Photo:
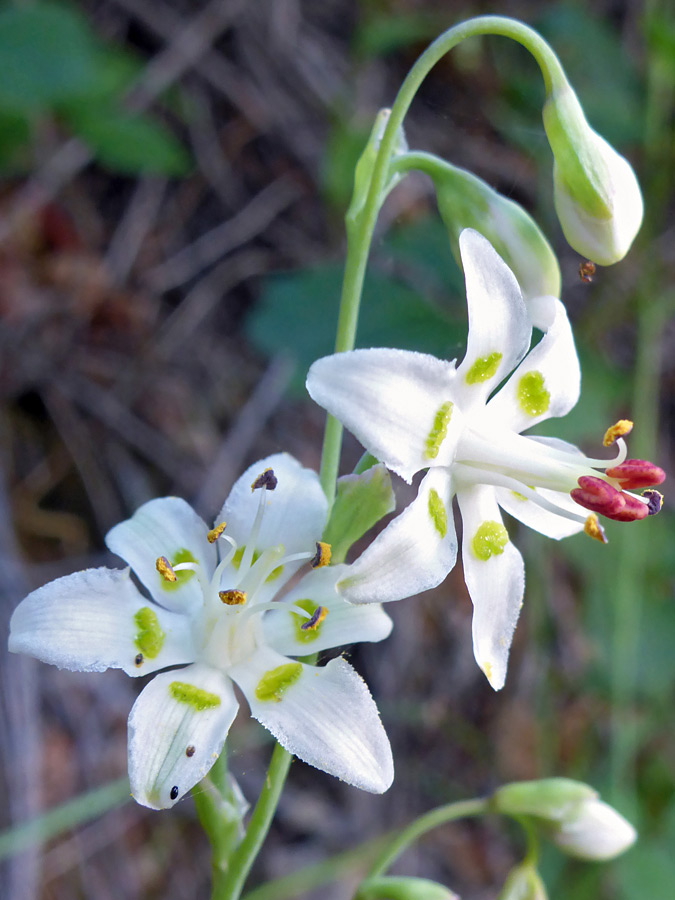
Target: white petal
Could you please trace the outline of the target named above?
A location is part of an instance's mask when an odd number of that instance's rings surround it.
[[[316,541],[320,539],[327,518],[327,502],[319,482],[318,475],[312,470],[304,467],[293,457],[286,453],[277,453],[251,465],[235,483],[217,519],[227,523],[226,534],[231,536],[240,547],[247,543],[263,495],[265,508],[256,543],[256,550],[260,551],[282,543],[287,554],[305,551],[313,551]],[[268,468],[272,468],[278,481],[275,490],[251,490],[254,480]]]
[[[559,300],[555,300],[556,313],[552,324],[541,340],[525,358],[496,396],[488,403],[487,412],[519,433],[545,419],[566,415],[575,405],[579,398],[581,377],[579,363],[569,321],[564,306]]]
[[[279,604],[280,610],[266,613],[263,622],[266,643],[282,654],[290,656],[303,656],[326,649],[364,641],[376,642],[388,637],[392,628],[392,621],[378,604],[354,606],[343,599],[338,593],[335,586],[337,580],[347,571],[348,567],[341,564],[311,571],[283,597]],[[327,610],[326,616],[316,629],[301,630],[300,626],[306,619],[283,608],[292,604],[310,601],[308,611],[313,613],[315,608],[321,606]]]
[[[508,657],[514,630],[521,609],[524,590],[524,567],[521,555],[508,538],[505,544],[480,558],[474,549],[477,538],[487,528],[497,532],[503,525],[493,488],[486,486],[476,486],[458,491],[457,495],[463,522],[462,556],[465,580],[474,606],[472,630],[475,659],[493,688],[499,691],[505,682]]]
[[[579,507],[567,493],[538,488],[536,492],[545,500],[553,504],[561,510],[560,515],[538,505],[532,500],[505,488],[496,488],[496,497],[501,508],[528,527],[550,538],[558,540],[583,531],[584,523]],[[573,518],[568,517],[563,513],[569,513]]]
[[[452,511],[452,487],[448,469],[431,469],[421,482],[417,498],[385,528],[354,563],[347,567],[345,574],[337,585],[339,592],[351,603],[357,604],[398,600],[435,587],[443,581],[455,564],[457,552],[457,543]]]
[[[181,562],[195,562],[202,566],[207,578],[213,573],[218,552],[207,540],[207,526],[184,500],[173,496],[149,501],[139,508],[131,518],[115,526],[106,536],[106,546],[128,563],[156,602],[169,609],[188,613],[201,605],[203,596],[196,573],[187,571],[177,573],[178,581],[172,584],[166,581],[156,569],[157,557],[166,557],[172,565]]]
[[[466,355],[457,371],[457,390],[462,408],[484,402],[489,395],[523,357],[529,348],[531,336],[531,324],[519,286],[513,273],[487,240],[473,229],[465,229],[460,236],[459,243],[466,284],[469,324],[469,329]]]
[[[128,723],[128,765],[132,793],[137,802],[152,809],[169,808],[205,776],[219,756],[238,707],[230,681],[221,671],[202,665],[193,666],[159,674],[145,687],[132,708]]]
[[[320,359],[311,366],[307,380],[307,389],[313,399],[341,421],[357,438],[369,452],[410,483],[414,473],[430,465],[447,465],[451,459],[461,416],[455,402],[454,390],[455,376],[454,364],[441,361],[430,355],[394,349],[368,349],[342,353]]]
[[[131,580],[129,569],[122,570],[99,568],[75,573],[55,580],[31,593],[18,605],[10,620],[9,651],[27,653],[45,662],[76,671],[102,671],[108,668],[120,668],[130,675],[143,675],[171,665],[192,662],[195,656],[188,617],[163,610],[142,596]]]
[[[602,861],[611,859],[627,850],[636,840],[637,834],[632,825],[612,807],[597,798],[581,804],[578,810],[561,823],[560,829],[552,833],[552,838],[557,847],[572,855],[585,859]]]
[[[230,675],[242,689],[251,707],[251,714],[263,724],[289,752],[313,766],[359,788],[375,793],[381,793],[388,789],[393,779],[393,762],[389,742],[380,720],[377,708],[364,681],[342,658],[333,659],[325,667],[316,667],[292,662],[268,648],[261,648],[253,657],[231,670]],[[294,670],[296,677],[276,698],[260,699],[261,678],[281,666],[300,666]]]

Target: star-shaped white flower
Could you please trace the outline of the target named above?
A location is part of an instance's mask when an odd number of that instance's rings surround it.
[[[33,592],[19,604],[11,619],[10,649],[78,672],[120,668],[134,677],[181,665],[156,675],[140,694],[129,716],[129,771],[132,793],[138,802],[152,808],[169,808],[206,774],[219,755],[238,708],[232,682],[240,687],[254,715],[291,754],[359,788],[374,792],[386,791],[394,777],[391,750],[374,702],[363,680],[342,657],[319,668],[293,659],[350,642],[383,640],[391,631],[391,621],[379,606],[351,607],[337,592],[334,584],[350,570],[346,565],[318,567],[327,545],[317,544],[326,522],[327,504],[316,474],[285,453],[255,463],[235,484],[211,532],[185,501],[172,497],[150,501],[107,534],[106,545],[130,565],[148,596],[135,585],[128,569],[91,569],[60,578]],[[300,569],[310,561],[315,566],[296,580]]]
[[[559,440],[520,435],[522,431],[552,416],[564,416],[578,401],[581,373],[564,305],[554,297],[535,298],[537,321],[548,325],[541,340],[530,350],[532,324],[515,277],[485,238],[469,228],[460,235],[460,249],[466,282],[469,323],[467,352],[460,366],[424,354],[392,349],[357,350],[320,359],[311,367],[306,385],[312,398],[344,423],[370,452],[409,483],[416,472],[428,468],[415,501],[383,530],[336,586],[350,603],[396,600],[439,585],[456,563],[457,547],[451,500],[456,495],[463,522],[463,560],[465,579],[474,605],[473,636],[475,658],[495,690],[504,685],[508,654],[524,591],[524,568],[521,555],[508,539],[499,508],[545,535],[559,539],[583,529],[602,540],[604,536],[595,516],[584,515],[577,504],[617,519],[634,519],[658,510],[658,495],[648,498],[625,493],[622,488],[660,483],[663,471],[643,461],[624,461],[626,448],[619,435],[628,430],[630,423],[617,427],[619,454],[612,462],[585,458],[578,449]],[[602,478],[594,470],[612,466]]]

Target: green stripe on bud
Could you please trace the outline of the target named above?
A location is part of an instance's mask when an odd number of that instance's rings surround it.
[[[190,683],[176,681],[169,684],[169,692],[172,698],[179,702],[190,706],[197,711],[203,711],[215,708],[221,704],[220,696],[197,687]]]
[[[143,607],[137,611],[134,617],[134,622],[138,630],[135,639],[135,645],[145,658],[155,659],[160,652],[164,642],[165,635],[160,626],[157,614],[149,607]]]
[[[280,701],[283,695],[300,677],[302,673],[302,663],[296,662],[279,666],[264,673],[255,690],[255,698],[261,701]]]
[[[493,520],[486,520],[478,528],[471,541],[471,547],[473,554],[478,560],[486,561],[494,555],[499,555],[503,552],[505,547],[509,540],[508,534],[503,524]]]
[[[453,405],[452,401],[445,401],[437,411],[435,415],[432,427],[425,441],[424,457],[428,459],[436,459],[441,445],[447,434],[447,429],[452,415]]]

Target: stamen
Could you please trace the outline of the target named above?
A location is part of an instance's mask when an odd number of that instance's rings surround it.
[[[632,521],[642,519],[648,515],[648,506],[641,498],[618,490],[603,479],[591,476],[583,476],[578,479],[579,488],[573,489],[570,493],[571,498],[583,507],[617,521]]]
[[[185,562],[183,563],[179,563],[173,566],[174,573],[181,571],[191,571],[195,573],[202,589],[202,591],[205,597],[207,596],[210,588],[210,583],[206,578],[202,568],[199,564],[191,562]]]
[[[296,613],[306,619],[312,619],[312,614],[298,605],[275,601],[270,601],[263,603],[254,603],[237,614],[241,617],[237,620],[241,623],[248,617],[269,611],[280,611]]]
[[[167,558],[163,556],[159,556],[156,561],[156,568],[165,581],[174,583],[178,580],[174,569]]]
[[[226,522],[223,521],[218,524],[212,529],[207,533],[207,540],[211,543],[215,543],[225,529],[226,527]]]
[[[272,491],[277,487],[278,481],[272,468],[266,468],[254,481],[251,486],[252,491],[262,488]]]
[[[633,427],[633,422],[627,419],[623,419],[618,421],[606,431],[602,441],[603,446],[607,447],[614,443],[618,438],[630,433]]]
[[[309,620],[301,625],[300,628],[303,631],[316,631],[328,614],[327,608],[322,606],[318,606]]]
[[[331,545],[324,542],[316,542],[316,554],[312,559],[310,564],[313,569],[324,567],[329,565],[331,560]]]
[[[587,518],[584,525],[584,532],[589,536],[605,544],[609,542],[603,529],[598,520],[597,516],[592,512]]]
[[[659,467],[648,461],[628,459],[619,465],[606,470],[607,475],[618,480],[622,489],[637,489],[654,485],[661,484],[665,479],[665,472]]]
[[[221,601],[225,604],[231,606],[244,604],[246,602],[247,596],[245,592],[237,589],[230,589],[223,591],[218,591],[218,595]]]
[[[245,572],[251,567],[258,537],[265,509],[267,489],[262,489],[260,495],[259,504],[253,524],[247,540],[240,564],[240,571]],[[256,485],[265,474],[264,472],[252,485],[252,491],[259,487],[264,487],[264,485]],[[264,470],[266,472],[273,470]]]
[[[648,490],[643,492],[642,497],[647,500],[648,515],[653,515],[657,514],[661,511],[663,503],[663,495],[659,492],[655,490]]]

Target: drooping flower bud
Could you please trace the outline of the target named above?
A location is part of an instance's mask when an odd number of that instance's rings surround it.
[[[357,219],[365,206],[369,191],[377,157],[391,111],[387,109],[381,109],[376,116],[368,141],[357,163],[355,170],[353,194],[346,216],[348,226]],[[403,129],[399,128],[395,138],[394,157],[408,150]],[[400,179],[402,175],[392,174],[383,186],[381,202]]]
[[[361,884],[353,900],[459,900],[458,896],[441,884],[426,879],[414,877],[396,877],[385,876],[371,878]]]
[[[543,109],[543,122],[554,157],[554,200],[557,214],[567,241],[581,255],[601,265],[613,265],[626,255],[641,225],[643,214],[642,195],[635,175],[629,163],[590,127],[575,93],[564,77],[555,78]]]
[[[499,895],[498,900],[547,900],[547,895],[545,887],[536,869],[531,864],[523,863],[513,868],[509,874]]]

